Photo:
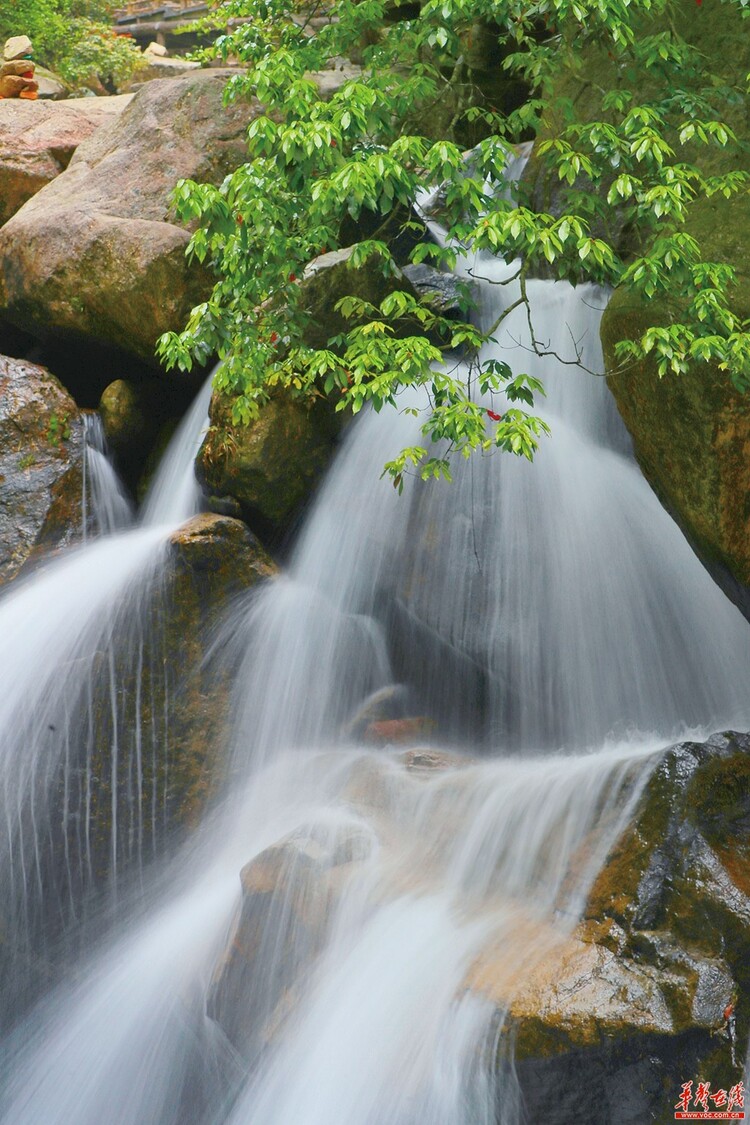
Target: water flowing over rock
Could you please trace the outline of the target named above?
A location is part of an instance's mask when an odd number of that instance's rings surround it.
[[[228,698],[225,671],[205,659],[210,636],[235,594],[272,575],[275,568],[244,524],[214,516],[198,516],[179,526],[196,508],[198,494],[191,467],[205,426],[210,379],[173,440],[136,529],[115,473],[106,460],[97,418],[85,417],[84,546],[48,563],[38,575],[15,582],[0,601],[0,667],[7,685],[0,708],[3,839],[3,941],[0,945],[0,979],[10,1006],[2,1013],[5,1021],[22,996],[31,997],[45,973],[76,944],[78,929],[96,902],[142,871],[149,856],[180,837],[206,807],[227,764],[222,755]]]
[[[246,102],[223,106],[223,92],[230,70],[192,71],[183,78],[148,83],[118,118],[78,147],[67,169],[26,204],[0,232],[0,316],[42,336],[84,337],[123,349],[154,365],[154,343],[164,331],[181,328],[191,308],[205,296],[211,284],[205,273],[184,260],[189,233],[172,221],[169,196],[179,177],[218,182],[245,158],[244,134],[254,111]]]
[[[206,660],[206,646],[234,596],[275,575],[276,567],[244,523],[216,515],[197,515],[171,534],[150,575],[124,599],[127,610],[110,653],[94,660],[89,683],[89,704],[94,734],[90,768],[98,779],[88,807],[89,838],[81,842],[77,828],[67,846],[68,863],[74,870],[91,862],[99,882],[116,862],[121,875],[140,861],[144,845],[184,834],[185,827],[195,826],[219,787],[226,768],[226,728],[229,700],[227,675],[219,660]],[[86,806],[85,774],[69,785],[71,813]],[[117,745],[116,761],[111,758],[112,745]],[[135,785],[134,770],[141,778]]]
[[[401,497],[381,475],[384,461],[419,438],[419,420],[407,412],[364,412],[344,433],[341,448],[280,577],[244,523],[197,512],[201,499],[189,468],[197,456],[212,387],[207,382],[174,440],[136,529],[88,543],[0,601],[0,670],[9,690],[1,702],[0,873],[8,918],[0,958],[12,998],[18,982],[48,974],[49,993],[11,1029],[0,1104],[1,1125],[102,1125],[116,1113],[118,1125],[521,1125],[634,1125],[671,1119],[681,1083],[700,1075],[729,1088],[747,1044],[750,790],[748,736],[706,734],[749,722],[749,624],[714,584],[639,473],[605,384],[535,351],[510,264],[465,253],[457,263],[460,278],[478,276],[479,316],[490,325],[512,308],[482,358],[523,360],[549,391],[542,409],[553,431],[533,466],[504,455],[458,465],[451,488],[409,477]],[[527,286],[536,335],[565,356],[570,341],[598,371],[601,290],[532,280]],[[295,434],[260,455],[276,471]],[[92,913],[91,884],[109,904],[105,917]],[[37,628],[26,627],[38,600]]]
[[[114,97],[71,99],[63,103],[0,100],[0,227],[30,198],[67,168],[77,147],[100,126],[123,111],[131,99],[127,94]]]
[[[0,356],[0,582],[5,582],[17,575],[24,565],[53,549],[73,542],[81,536],[84,442],[82,418],[75,403],[55,377],[43,367]]]
[[[715,1089],[732,1087],[737,1081],[740,1049],[724,1031],[726,1010],[733,1003],[745,1028],[750,997],[750,922],[747,869],[750,852],[750,737],[731,733],[713,736],[707,743],[682,743],[667,751],[649,780],[629,827],[613,848],[590,889],[580,925],[568,940],[548,934],[546,953],[519,979],[513,975],[505,948],[495,965],[485,953],[472,967],[468,984],[507,1009],[500,1041],[507,1040],[529,1114],[563,1124],[580,1096],[581,1073],[595,1076],[592,1095],[600,1101],[576,1113],[576,1121],[672,1120],[671,1108],[665,1113],[662,1090],[668,1085],[678,1091],[685,1075],[698,1074]],[[535,928],[531,923],[524,940],[527,949]],[[611,1101],[612,1090],[620,1091],[621,1103]]]
[[[716,364],[696,363],[685,373],[659,376],[654,352],[623,366],[614,351],[618,340],[639,339],[649,326],[667,326],[680,318],[680,299],[672,293],[646,301],[616,290],[603,316],[601,329],[609,385],[632,438],[636,457],[649,482],[729,595],[750,617],[750,398],[734,389],[730,375]],[[750,316],[750,275],[747,248],[750,232],[750,196],[742,191],[727,200],[719,193],[690,205],[683,231],[696,240],[707,260],[726,263],[736,271],[737,283],[732,289],[731,304],[740,321]],[[707,71],[724,77],[729,85],[750,69],[750,43],[741,11],[722,12],[721,18],[696,19],[695,5],[685,4],[675,9],[675,25],[680,35],[702,53]],[[612,64],[604,48],[584,46],[580,71],[563,79],[557,89],[561,113],[567,98],[573,99],[581,116],[601,120],[598,90],[608,89],[613,78]],[[691,158],[703,175],[719,177],[731,169],[742,167],[742,155],[731,145],[697,148]],[[740,146],[747,146],[750,135],[742,98],[722,103],[723,120],[735,131]],[[616,208],[606,209],[608,233],[623,251],[637,246],[641,231],[622,231]],[[544,210],[552,209],[561,184],[557,176],[544,180]],[[644,13],[644,34],[654,30]],[[534,180],[539,165],[533,160],[529,173]],[[601,219],[597,219],[592,233],[601,232]],[[540,203],[542,188],[537,183],[535,198]]]

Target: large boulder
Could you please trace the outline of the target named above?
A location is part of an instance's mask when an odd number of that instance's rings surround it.
[[[6,222],[30,198],[67,168],[77,147],[101,125],[120,114],[132,98],[128,95],[94,99],[73,99],[59,103],[51,101],[0,100],[0,225]]]
[[[283,526],[308,497],[330,460],[339,428],[339,419],[325,400],[305,401],[278,394],[261,407],[258,417],[247,426],[232,422],[232,401],[218,391],[213,397],[210,409],[211,423],[197,461],[197,472],[206,490],[215,497],[235,499],[245,513],[275,527]]]
[[[675,312],[658,302],[647,303],[616,290],[603,317],[601,332],[607,368],[611,373],[608,382],[633,441],[636,457],[647,479],[726,590],[747,614],[750,610],[750,544],[750,398],[734,389],[728,374],[713,364],[697,366],[683,375],[659,377],[651,355],[622,369],[613,353],[618,340],[639,338],[648,326],[669,323]],[[739,268],[742,278],[733,304],[742,318],[750,318],[750,273],[747,269],[747,247],[750,243],[750,197],[740,200],[715,205],[713,244],[724,243],[724,248],[703,242],[713,260],[727,260]],[[727,231],[735,232],[736,246],[727,247]],[[744,244],[738,237],[744,231]]]
[[[49,550],[71,542],[81,534],[84,442],[82,417],[75,403],[56,378],[43,367],[0,356],[0,551],[0,583],[12,579],[27,564]]]
[[[180,78],[148,83],[118,118],[78,147],[68,169],[34,196],[0,231],[0,316],[40,336],[81,337],[119,348],[155,365],[154,344],[163,331],[181,329],[191,308],[205,297],[211,282],[204,271],[187,263],[185,253],[189,232],[171,220],[170,195],[179,178],[218,182],[246,157],[245,130],[257,108],[241,102],[225,107],[222,100],[230,70],[195,70]]]
[[[570,938],[550,933],[533,917],[515,936],[517,948],[486,949],[471,968],[466,987],[495,1004],[501,1015],[500,1058],[513,1056],[520,1092],[531,1118],[562,1125],[573,1119],[588,1125],[619,1125],[644,1121],[671,1122],[682,1083],[692,1080],[710,1081],[714,1090],[731,1088],[739,1080],[747,1046],[747,1008],[750,1002],[750,736],[730,733],[715,736],[706,743],[682,743],[668,750],[649,780],[628,828],[611,851],[589,892],[582,920]],[[733,1003],[737,1014],[737,1042],[731,1043],[724,1016]],[[591,1095],[581,1102],[581,1082]]]
[[[277,527],[285,524],[309,495],[329,462],[343,418],[325,399],[305,400],[278,392],[261,408],[258,417],[247,426],[232,421],[232,400],[219,393],[215,394],[210,409],[211,424],[198,459],[198,473],[210,495],[235,499],[246,514]],[[300,283],[300,305],[308,316],[304,332],[305,343],[316,348],[327,348],[329,339],[347,331],[356,321],[345,318],[335,307],[341,298],[352,295],[375,306],[397,288],[416,296],[417,290],[400,270],[386,279],[377,261],[371,259],[357,268],[352,267],[353,246],[319,255],[308,264]],[[404,333],[414,331],[414,325],[402,325]]]
[[[615,346],[622,340],[640,340],[648,327],[679,322],[682,312],[676,291],[647,301],[616,289],[602,318],[601,333],[609,385],[633,441],[634,451],[647,479],[725,590],[750,617],[750,396],[736,392],[729,374],[714,364],[696,363],[687,373],[660,377],[653,351],[640,361],[621,364]],[[729,201],[719,192],[690,206],[685,231],[697,240],[705,261],[730,263],[738,274],[732,302],[740,319],[750,318],[750,271],[747,247],[750,242],[750,196],[745,190]],[[708,0],[703,4],[686,3],[674,6],[674,25],[679,34],[698,49],[703,59],[700,75],[719,75],[730,87],[742,82],[750,67],[750,39],[739,8]],[[571,103],[582,120],[603,121],[602,91],[617,89],[623,79],[605,46],[592,41],[576,52],[576,64],[558,80],[545,123],[550,136],[564,128]],[[675,159],[692,162],[708,177],[745,166],[750,130],[744,102],[738,91],[736,98],[722,98],[720,116],[736,131],[740,147],[695,144],[677,152]],[[533,152],[521,179],[521,202],[557,215],[577,204],[570,194],[591,189],[590,181],[581,174],[570,189],[538,154]],[[638,229],[622,210],[605,202],[606,185],[590,218],[592,234],[609,240],[626,259],[642,252],[651,232]],[[641,13],[637,33],[642,36],[664,32],[663,17]],[[542,261],[532,268],[540,276],[558,275]],[[648,97],[648,77],[644,75],[644,96]],[[686,76],[688,90],[694,80]]]

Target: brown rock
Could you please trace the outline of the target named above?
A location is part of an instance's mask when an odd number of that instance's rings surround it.
[[[176,576],[179,582],[189,578],[199,598],[208,593],[225,601],[239,590],[276,575],[276,566],[247,526],[239,520],[212,513],[204,513],[194,517],[173,534],[170,540],[171,555],[175,565]]]
[[[32,79],[15,74],[7,74],[5,75],[0,75],[0,99],[7,99],[21,98],[24,94],[35,93],[37,89],[37,83]]]
[[[383,720],[371,722],[367,727],[364,733],[364,740],[369,743],[384,744],[413,742],[433,733],[436,725],[434,721],[424,716],[418,716]]]
[[[670,1033],[674,1025],[662,990],[665,983],[652,968],[627,961],[602,947],[572,938],[563,939],[531,921],[514,928],[511,938],[505,936],[496,953],[491,947],[472,965],[466,985],[507,1012],[515,1033],[517,1057],[546,1055],[597,1044],[602,1038],[615,1034],[621,1037],[649,1032]]]
[[[346,825],[330,832],[314,826],[296,831],[265,850],[241,870],[242,897],[240,910],[224,954],[218,964],[208,996],[207,1011],[241,1053],[250,1058],[271,1039],[284,1019],[292,1010],[296,984],[309,972],[329,933],[335,901],[359,862],[367,857],[371,844],[366,834]]]
[[[93,99],[72,99],[62,103],[17,101],[10,105],[0,100],[0,226],[4,223],[29,199],[67,167],[77,147],[102,124],[120,113],[132,98],[124,96]]]
[[[17,574],[25,564],[49,550],[74,541],[81,533],[84,440],[82,420],[76,404],[53,375],[43,367],[0,356],[0,582],[6,582]]]
[[[8,75],[16,75],[26,77],[33,77],[35,66],[33,61],[22,59],[4,62],[0,67],[0,77]]]
[[[173,222],[169,196],[179,178],[218,182],[246,157],[245,130],[256,108],[245,104],[223,105],[223,92],[230,70],[193,71],[181,78],[149,83],[133,99],[121,116],[79,147],[65,172],[31,199],[0,232],[0,309],[4,318],[40,335],[80,336],[134,353],[153,365],[155,341],[164,331],[181,328],[193,305],[205,296],[210,281],[202,270],[187,265],[184,254],[189,234]]]
[[[197,461],[198,473],[209,492],[217,496],[230,496],[237,500],[245,512],[257,515],[275,525],[283,525],[308,496],[330,460],[339,427],[339,419],[327,403],[320,400],[313,402],[278,396],[262,406],[258,418],[246,426],[234,424],[231,417],[231,401],[215,393],[210,408],[211,424]]]
[[[127,788],[137,761],[142,760],[141,800],[143,809],[159,808],[159,815],[144,821],[142,847],[162,851],[196,825],[226,776],[226,719],[229,708],[230,680],[219,654],[216,662],[206,661],[207,646],[234,596],[275,573],[274,564],[245,525],[225,517],[204,515],[193,518],[170,536],[165,562],[156,579],[131,607],[129,625],[115,654],[115,674],[120,709],[118,723],[118,823],[121,827],[120,864],[134,860],[133,841],[137,835]],[[105,876],[111,863],[112,797],[113,780],[110,747],[113,738],[110,671],[105,660],[92,676],[93,768],[98,779],[90,813],[91,845],[95,856],[94,871]],[[82,842],[75,831],[67,846],[74,857]]]

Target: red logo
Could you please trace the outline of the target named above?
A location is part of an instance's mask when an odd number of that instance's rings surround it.
[[[741,1081],[729,1090],[720,1089],[712,1093],[709,1082],[698,1081],[694,1095],[693,1096],[693,1081],[682,1084],[680,1096],[675,1106],[675,1120],[724,1120],[745,1121],[744,1104],[745,1089]]]

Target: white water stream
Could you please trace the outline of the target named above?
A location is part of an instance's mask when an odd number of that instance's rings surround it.
[[[102,860],[92,836],[92,812],[103,775],[108,774],[111,792],[111,825],[108,842],[109,864],[115,883],[124,845],[140,856],[146,838],[158,836],[158,809],[144,807],[142,778],[146,759],[163,755],[165,732],[155,726],[151,745],[124,745],[122,709],[141,707],[137,684],[132,698],[125,692],[121,668],[142,668],[148,628],[148,607],[159,573],[169,533],[196,511],[197,489],[191,467],[206,423],[210,379],[175,437],[153,486],[153,515],[134,528],[129,504],[106,454],[98,420],[87,420],[82,519],[84,545],[62,554],[7,589],[0,599],[0,670],[5,684],[0,703],[0,823],[0,885],[5,905],[5,942],[0,963],[10,996],[25,973],[24,962],[49,917],[78,918],[83,907],[81,896]],[[134,795],[129,826],[119,823],[121,755],[133,754]],[[103,690],[110,703],[103,718],[94,715],[94,696]],[[171,506],[163,497],[165,473],[172,493]],[[176,460],[181,488],[172,489]]]
[[[506,1012],[523,973],[565,941],[600,862],[626,822],[654,760],[654,750],[687,730],[749,725],[750,626],[714,585],[634,465],[604,382],[530,353],[525,317],[505,320],[493,351],[543,378],[550,392],[545,411],[553,430],[532,467],[501,454],[460,466],[455,484],[411,485],[402,499],[379,476],[383,462],[416,437],[414,419],[391,412],[366,416],[353,427],[302,532],[287,574],[235,608],[220,643],[234,678],[232,790],[178,857],[153,872],[67,983],[55,988],[8,1038],[0,1123],[12,1125],[511,1125],[520,1115]],[[11,590],[0,603],[0,656],[9,690],[0,708],[4,805],[15,881],[41,879],[44,832],[28,818],[59,813],[59,798],[42,800],[52,732],[75,708],[87,680],[79,671],[135,618],[133,599],[158,568],[166,528],[189,514],[195,501],[189,468],[201,419],[197,405],[178,459],[162,473],[146,510],[149,527],[96,541]],[[534,282],[532,292],[536,338],[567,355],[574,338],[590,367],[599,367],[598,322],[604,296],[593,288]],[[367,721],[351,721],[368,696],[398,680],[392,695],[405,716],[424,715],[437,723],[431,742],[450,741],[457,755],[418,743],[418,754],[360,744]],[[491,324],[513,287],[482,284],[483,314]],[[508,266],[466,261],[465,267],[499,280]],[[240,913],[239,871],[244,868],[245,906]]]

